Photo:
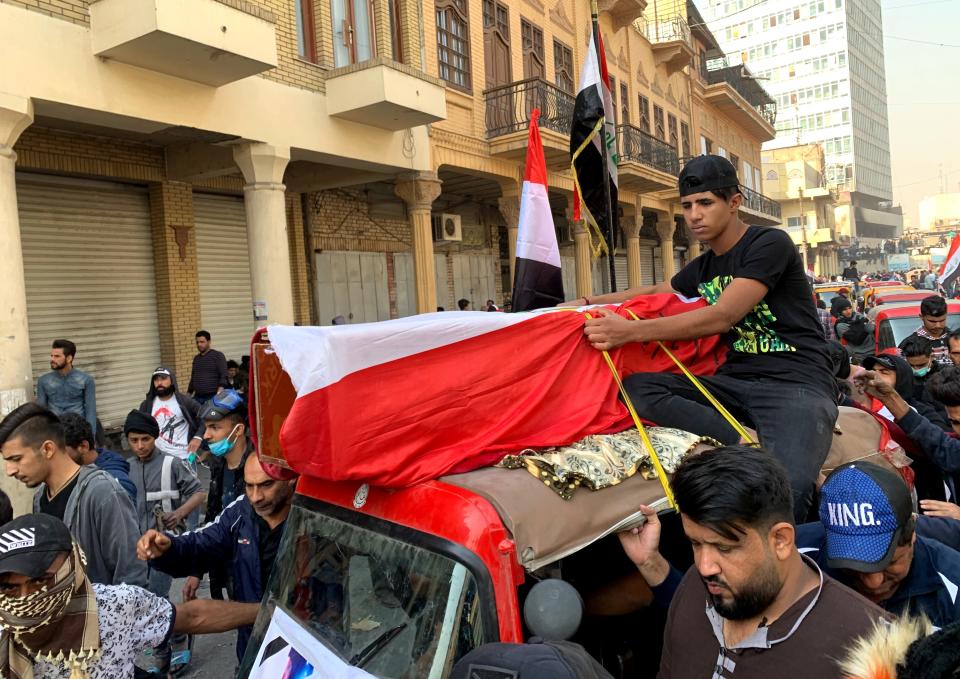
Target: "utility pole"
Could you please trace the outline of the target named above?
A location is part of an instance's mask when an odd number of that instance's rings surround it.
[[[802,258],[805,273],[809,269],[808,260],[808,245],[806,229],[806,220],[803,211],[803,188],[802,186],[798,188],[800,219],[800,223],[802,238]]]

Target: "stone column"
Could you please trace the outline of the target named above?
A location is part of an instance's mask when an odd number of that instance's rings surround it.
[[[520,197],[519,192],[505,192],[498,200],[498,207],[507,227],[511,291],[514,283],[516,260],[516,251],[518,235],[518,230],[520,203]]]
[[[575,255],[576,297],[588,297],[593,294],[592,281],[592,256],[590,242],[590,236],[585,220],[572,221],[573,228]]]
[[[402,176],[395,184],[395,193],[406,203],[409,216],[412,238],[417,306],[418,313],[436,312],[437,298],[431,216],[432,204],[441,194],[441,182],[434,173],[415,173]]]
[[[663,264],[664,279],[667,281],[671,280],[675,272],[673,237],[675,223],[670,213],[658,213],[657,230],[661,240],[661,256]]]
[[[285,196],[285,185],[281,182],[290,157],[289,147],[278,147],[263,143],[245,143],[234,148],[234,159],[242,172],[246,183],[244,190],[254,314],[259,325],[276,324],[294,325],[294,313]]]
[[[16,155],[12,149],[20,135],[34,120],[32,100],[0,92],[0,250],[5,260],[0,277],[0,308],[3,312],[0,316],[0,416],[4,416],[33,397],[33,384],[27,316],[24,268],[15,178]],[[0,478],[0,488],[10,496],[16,515],[30,512],[33,492],[15,479],[3,474]]]
[[[628,288],[633,288],[641,286],[642,274],[640,255],[640,243],[639,235],[642,224],[642,214],[639,216],[624,217],[621,221],[621,228],[623,228],[626,239],[627,247]]]

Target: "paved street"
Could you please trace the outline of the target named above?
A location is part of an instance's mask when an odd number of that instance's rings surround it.
[[[235,652],[236,632],[199,636],[195,639],[194,650],[194,659],[188,672],[182,676],[194,677],[200,679],[225,679],[235,676],[237,661]],[[176,579],[171,587],[170,600],[178,603],[181,599],[180,594],[184,580]],[[209,598],[208,580],[204,580],[198,593],[198,598]]]

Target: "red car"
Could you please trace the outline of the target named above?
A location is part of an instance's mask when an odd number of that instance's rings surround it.
[[[877,354],[887,350],[895,350],[904,339],[922,326],[919,302],[890,302],[872,308],[868,313],[868,317],[876,323],[874,334]],[[949,331],[960,327],[960,300],[948,300],[947,326]]]

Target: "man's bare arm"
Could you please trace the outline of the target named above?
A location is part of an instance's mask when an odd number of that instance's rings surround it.
[[[763,299],[768,290],[767,286],[753,279],[737,278],[728,285],[715,304],[688,312],[662,318],[634,321],[605,310],[599,310],[600,317],[586,321],[585,334],[594,347],[601,350],[609,350],[630,342],[647,342],[661,340],[688,340],[727,332]]]
[[[175,605],[176,617],[174,624],[174,633],[198,634],[217,633],[233,630],[245,626],[251,625],[255,622],[259,608],[259,603],[245,603],[200,599],[180,603]]]

